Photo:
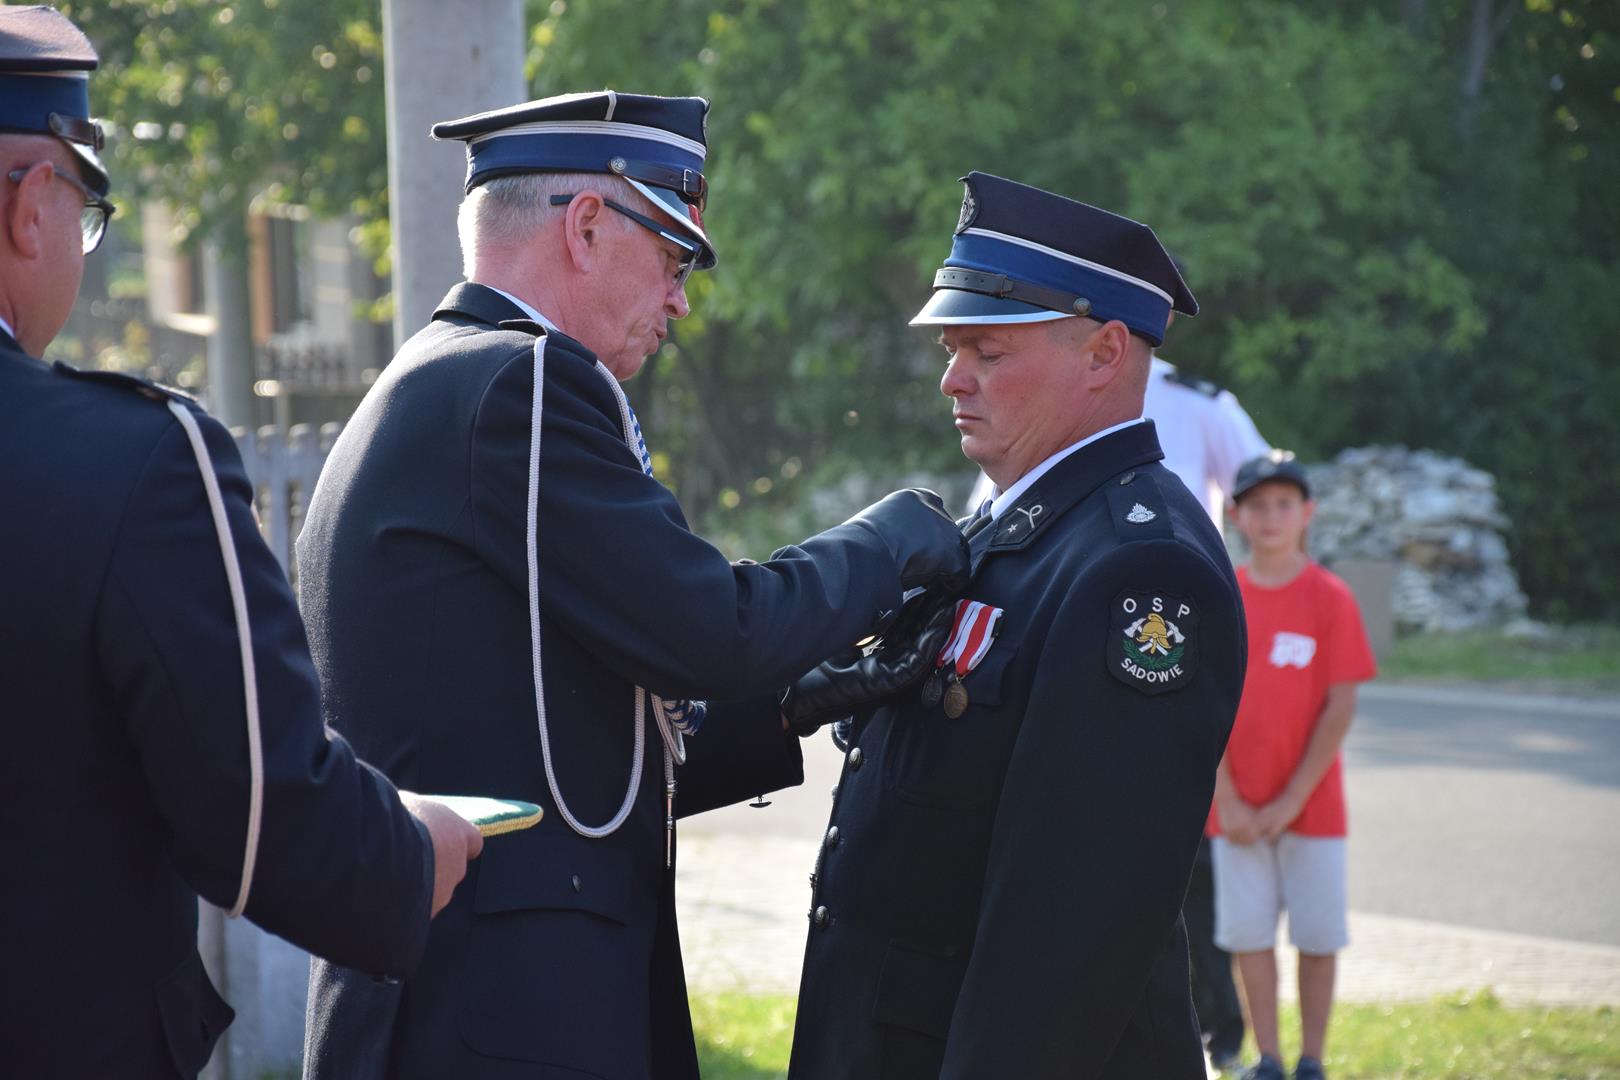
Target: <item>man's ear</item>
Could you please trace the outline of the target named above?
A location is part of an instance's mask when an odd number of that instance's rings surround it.
[[[3,226],[11,245],[23,258],[34,259],[39,257],[43,249],[42,218],[51,183],[55,175],[55,166],[47,160],[28,168],[22,180],[14,186],[11,198],[5,207]]]
[[[571,260],[577,269],[588,272],[600,256],[602,235],[605,223],[604,217],[608,210],[600,193],[589,187],[580,192],[568,203],[564,219],[565,242]]]
[[[1120,320],[1109,320],[1093,331],[1083,348],[1088,363],[1087,380],[1093,388],[1100,388],[1109,384],[1124,368],[1130,353],[1130,332]]]

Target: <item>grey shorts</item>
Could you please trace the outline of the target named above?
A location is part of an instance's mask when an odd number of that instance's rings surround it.
[[[1346,875],[1346,840],[1341,837],[1307,837],[1285,832],[1275,840],[1242,845],[1219,836],[1212,840],[1215,905],[1215,943],[1228,952],[1239,953],[1273,949],[1279,916],[1287,910],[1291,943],[1307,956],[1333,954],[1348,945]]]

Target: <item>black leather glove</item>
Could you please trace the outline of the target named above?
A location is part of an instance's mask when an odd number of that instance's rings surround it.
[[[966,587],[970,572],[969,548],[962,532],[945,511],[943,501],[936,493],[923,489],[903,489],[889,495],[855,515],[846,523],[863,527],[876,534],[888,549],[900,571],[902,590],[925,586],[945,594],[954,594]]]
[[[823,662],[791,685],[782,696],[781,707],[791,729],[802,737],[812,735],[821,725],[843,719],[858,710],[903,691],[917,683],[931,671],[953,625],[956,603],[953,594],[929,590],[912,597],[879,643],[867,653],[855,648]]]

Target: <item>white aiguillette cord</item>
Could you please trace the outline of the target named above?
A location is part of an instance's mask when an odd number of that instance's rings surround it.
[[[216,474],[200,428],[189,410],[179,402],[171,399],[167,406],[185,431],[202,477],[224,565],[240,650],[250,769],[250,800],[241,876],[237,899],[227,914],[232,918],[240,917],[245,908],[250,890],[260,836],[263,798],[263,762],[255,663],[252,648],[251,631],[241,570]]]
[[[551,751],[542,676],[542,648],[537,545],[538,524],[537,519],[541,450],[545,349],[547,338],[543,335],[535,340],[526,523],[529,617],[531,633],[533,683],[544,766],[549,789],[563,819],[577,834],[594,839],[609,836],[620,828],[632,810],[641,781],[645,742],[646,690],[636,686],[634,718],[634,753],[626,795],[616,814],[602,826],[588,826],[579,821],[566,804],[557,779]],[[674,730],[667,717],[663,700],[653,695],[654,713],[663,740],[666,805],[666,868],[672,862],[673,804],[675,790],[674,763],[685,763],[684,743],[679,732]],[[616,379],[599,361],[595,367],[611,386],[620,407],[623,438],[634,454],[635,444],[628,403]]]

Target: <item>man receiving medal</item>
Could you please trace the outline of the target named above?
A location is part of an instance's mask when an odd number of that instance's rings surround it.
[[[1032,187],[973,172],[950,254],[915,325],[938,326],[947,361],[942,382],[965,453],[995,481],[997,494],[967,526],[974,575],[965,593],[916,596],[871,656],[827,662],[798,681],[783,700],[796,731],[830,720],[847,759],[815,874],[790,1076],[796,1080],[1038,1077],[1197,1080],[1205,1075],[1179,910],[1243,680],[1246,641],[1236,583],[1220,537],[1196,498],[1164,467],[1154,424],[1141,418],[1151,351],[1161,340],[1172,310],[1194,315],[1198,305],[1151,229],[1132,220]]]

